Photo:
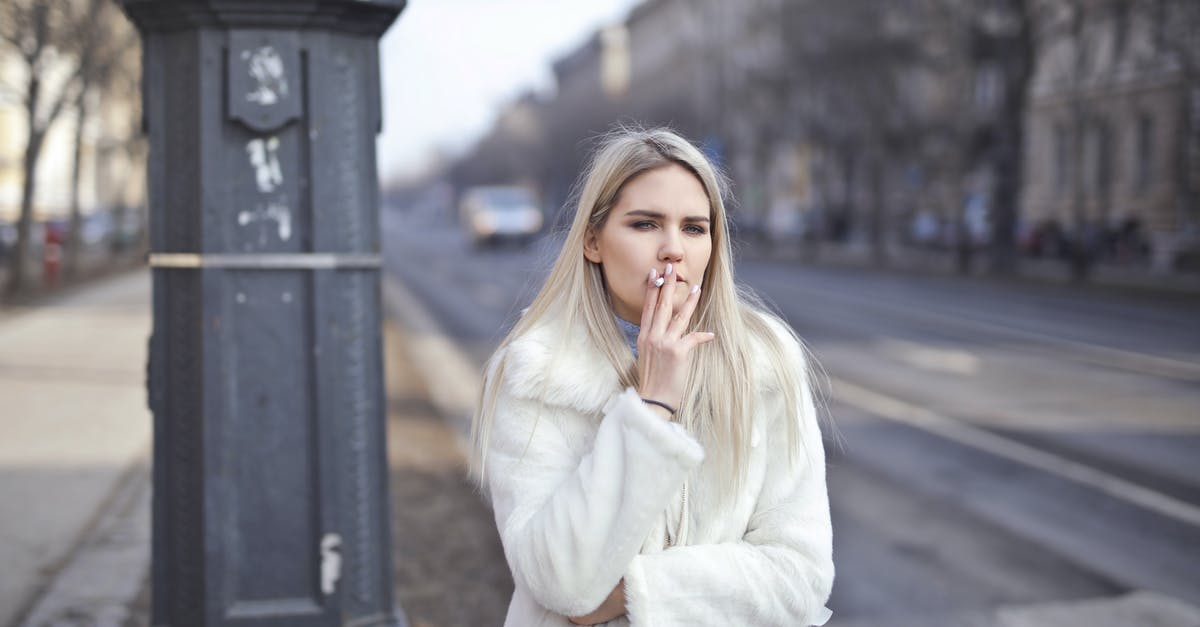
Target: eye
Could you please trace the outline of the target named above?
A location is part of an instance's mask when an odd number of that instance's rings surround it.
[[[642,220],[644,221],[639,221],[632,224],[632,228],[642,230],[646,230],[650,228],[654,228],[656,226],[654,222],[648,221]]]
[[[701,225],[695,224],[690,224],[685,226],[685,230],[693,234],[698,235],[703,235],[707,233],[707,229]]]

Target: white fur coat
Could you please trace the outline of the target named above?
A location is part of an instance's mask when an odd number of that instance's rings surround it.
[[[580,329],[568,330],[562,322],[548,321],[510,344],[488,450],[487,481],[498,529],[516,587],[505,622],[506,627],[570,626],[566,617],[592,613],[624,577],[627,615],[605,625],[663,626],[781,626],[822,625],[831,614],[825,606],[834,578],[824,453],[807,377],[801,394],[803,451],[792,470],[787,467],[787,431],[778,390],[763,389],[755,422],[748,478],[736,500],[718,505],[710,485],[716,480],[700,443],[675,423],[667,422],[644,405],[632,388],[622,390],[615,371]],[[802,351],[778,328],[792,358],[802,360]]]

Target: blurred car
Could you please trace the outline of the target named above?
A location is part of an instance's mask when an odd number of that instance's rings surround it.
[[[534,194],[524,186],[500,186],[484,186],[469,188],[463,194],[460,201],[461,224],[467,229],[476,247],[506,240],[514,240],[525,244],[542,229],[543,215]]]

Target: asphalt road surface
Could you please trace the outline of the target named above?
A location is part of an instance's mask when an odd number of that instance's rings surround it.
[[[837,577],[830,605],[837,624],[1001,624],[1083,624],[1200,624],[1200,603],[1200,301],[1188,297],[986,280],[966,280],[815,267],[755,258],[752,245],[738,250],[737,278],[771,303],[810,345],[828,374],[826,443]],[[432,218],[391,211],[384,215],[386,271],[404,282],[475,365],[480,367],[534,293],[557,251],[557,239],[548,236],[525,248],[474,249],[456,228]]]

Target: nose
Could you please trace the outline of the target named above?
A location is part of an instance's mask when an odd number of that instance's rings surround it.
[[[658,253],[659,260],[664,262],[677,263],[682,259],[684,252],[681,235],[670,228],[663,231],[664,235]]]

